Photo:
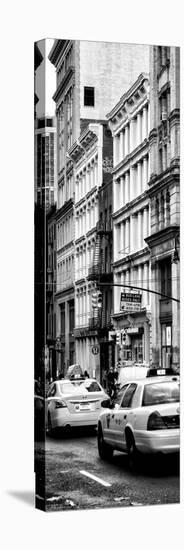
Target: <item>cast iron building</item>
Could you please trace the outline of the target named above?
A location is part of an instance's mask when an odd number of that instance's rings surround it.
[[[172,300],[171,298],[179,299],[179,226],[180,222],[179,205],[179,178],[180,170],[179,166],[180,152],[179,144],[180,120],[180,100],[179,96],[180,88],[179,76],[180,72],[179,53],[179,48],[174,47],[152,46],[150,50],[150,133],[149,137],[150,149],[150,170],[149,193],[151,208],[151,232],[147,241],[151,254],[151,273],[152,287],[156,292],[161,292],[163,296],[152,295],[151,301],[152,323],[152,360],[154,366],[179,368],[179,337],[180,331],[179,302]]]
[[[121,361],[130,361],[134,363],[150,363],[150,292],[141,291],[133,298],[138,299],[137,303],[130,302],[132,290],[123,285],[132,285],[149,289],[150,279],[150,268],[149,261],[150,253],[145,239],[149,234],[149,224],[150,226],[148,189],[149,173],[149,82],[147,74],[140,74],[130,89],[126,92],[108,115],[109,125],[113,135],[114,162],[113,173],[113,240],[114,244],[113,259],[113,267],[114,283],[121,285],[114,288],[114,307],[113,320],[116,332],[123,331],[124,339],[121,357]]]
[[[111,178],[111,174],[103,168],[110,162],[112,166],[112,137],[106,121],[104,124],[92,123],[87,126],[78,139],[70,149],[68,154],[73,163],[75,188],[75,205],[74,209],[75,215],[74,219],[75,223],[75,320],[76,361],[82,366],[83,370],[88,369],[89,375],[100,379],[100,353],[99,340],[101,336],[103,304],[101,309],[97,307],[93,307],[92,299],[96,289],[96,283],[99,279],[100,272],[108,268],[108,259],[106,256],[106,267],[99,261],[102,254],[100,231],[102,231],[101,216],[99,219],[99,192],[102,186],[109,182]],[[102,206],[105,207],[105,201]]]
[[[71,328],[70,325],[69,316],[74,307],[74,248],[72,230],[65,229],[73,226],[73,212],[75,197],[75,191],[73,177],[73,165],[67,153],[71,146],[79,137],[90,121],[100,121],[105,119],[106,114],[117,100],[121,93],[125,91],[134,80],[137,74],[143,70],[148,70],[149,58],[149,47],[144,45],[138,45],[65,40],[56,40],[48,57],[56,68],[56,90],[54,96],[56,106],[57,128],[57,262],[56,322],[56,332],[61,344],[59,359],[58,370],[65,372],[68,365],[75,361],[75,354],[73,336],[73,312],[71,316]],[[59,282],[64,279],[60,272],[65,273],[64,288]],[[65,263],[61,270],[60,265],[64,259]],[[62,234],[64,230],[64,238]]]

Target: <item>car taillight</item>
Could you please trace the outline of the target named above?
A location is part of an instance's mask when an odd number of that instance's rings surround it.
[[[147,426],[147,430],[156,430],[165,429],[166,427],[166,426],[163,420],[161,414],[160,416],[159,412],[155,411],[156,412],[151,413],[148,419]]]
[[[67,406],[67,404],[63,401],[56,401],[55,404],[55,408],[66,408]]]

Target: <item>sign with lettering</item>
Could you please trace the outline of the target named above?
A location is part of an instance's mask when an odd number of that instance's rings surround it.
[[[97,346],[93,346],[92,348],[92,352],[95,356],[96,355],[99,353],[99,346],[95,345]]]
[[[102,167],[104,172],[106,173],[110,173],[112,172],[113,164],[113,159],[108,157],[105,157],[102,162]]]
[[[136,311],[140,311],[141,306],[142,294],[138,291],[126,291],[126,290],[123,292],[121,292],[120,299],[120,310],[123,311],[128,311],[132,312]]]

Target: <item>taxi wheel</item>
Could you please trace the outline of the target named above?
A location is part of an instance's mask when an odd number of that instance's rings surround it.
[[[136,448],[134,437],[129,431],[128,434],[126,436],[127,445],[128,455],[129,466],[132,470],[133,469],[137,466],[138,466],[138,452]]]
[[[98,443],[98,449],[99,455],[102,460],[109,460],[112,458],[113,454],[113,449],[106,443],[104,441],[103,435],[101,427],[99,427],[98,430],[98,437],[97,435]]]

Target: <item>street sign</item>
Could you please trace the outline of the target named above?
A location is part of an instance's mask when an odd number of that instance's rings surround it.
[[[96,355],[99,353],[99,346],[95,345],[97,346],[93,346],[92,348],[92,352],[95,356]]]
[[[140,311],[141,306],[142,294],[138,291],[124,291],[126,292],[121,292],[120,299],[120,310],[123,311],[130,311],[128,312]]]

